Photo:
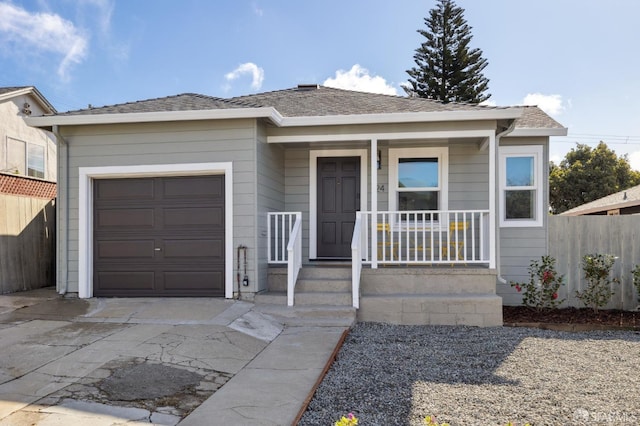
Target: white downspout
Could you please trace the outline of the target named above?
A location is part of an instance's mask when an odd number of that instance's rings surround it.
[[[56,220],[56,242],[58,255],[64,253],[64,265],[61,269],[59,262],[56,266],[56,287],[59,294],[63,295],[67,293],[68,285],[68,247],[69,225],[69,184],[68,163],[69,157],[68,144],[62,135],[60,134],[58,125],[52,125],[52,132],[55,136],[57,141],[57,154],[58,182],[62,179],[64,186],[57,184],[58,192],[58,196]],[[64,222],[60,214],[61,210],[60,205],[64,205]],[[61,239],[61,229],[64,229],[64,235]]]
[[[500,139],[504,136],[510,133],[514,130],[515,126],[515,120],[513,120],[509,127],[504,131],[497,134],[495,138],[496,150],[495,157],[495,161],[497,165],[496,170],[496,185],[499,185],[499,172],[500,168],[499,161],[499,151]],[[500,255],[499,217],[496,217],[496,228],[499,232],[496,232],[496,262],[497,280],[502,284],[507,284],[507,281],[501,276]],[[499,211],[499,200],[496,200],[494,207],[495,211]],[[494,191],[498,192],[494,187]]]

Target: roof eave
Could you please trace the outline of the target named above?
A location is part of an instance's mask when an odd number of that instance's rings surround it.
[[[523,110],[519,108],[507,108],[503,109],[495,109],[480,111],[445,111],[423,112],[407,112],[372,114],[334,115],[320,116],[284,117],[281,126],[284,127],[294,127],[340,125],[395,123],[428,122],[460,121],[515,119],[519,118],[522,114]]]
[[[516,128],[507,135],[510,137],[521,137],[544,136],[567,136],[568,130],[567,128],[562,127],[560,128]]]
[[[34,117],[26,117],[27,124],[34,127],[49,127],[54,125],[63,126],[140,123],[175,121],[186,121],[220,119],[266,118],[279,126],[283,119],[278,111],[271,107],[261,107],[259,108],[217,109],[205,110],[175,111],[128,113],[93,114],[79,115],[61,115]]]
[[[594,207],[580,208],[569,210],[559,214],[563,216],[576,216],[587,215],[593,213],[625,208],[632,207],[640,205],[640,200],[636,199],[607,205],[603,205]]]

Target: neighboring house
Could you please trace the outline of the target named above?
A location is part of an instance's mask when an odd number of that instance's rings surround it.
[[[566,134],[566,129],[536,107],[490,107],[357,92],[302,84],[296,88],[225,99],[186,94],[28,119],[30,125],[55,131],[60,145],[59,237],[60,241],[58,291],[77,293],[81,296],[215,296],[231,298],[240,286],[244,299],[278,288],[287,290],[289,304],[299,300],[292,294],[300,264],[316,266],[302,270],[296,291],[310,291],[308,280],[316,276],[316,286],[337,294],[333,269],[347,272],[349,304],[359,308],[359,319],[406,323],[501,325],[501,295],[516,298],[505,280],[524,280],[530,260],[547,253],[548,157],[549,136]],[[332,303],[319,297],[317,304]],[[284,276],[287,286],[277,281]]]
[[[28,126],[25,122],[25,117],[56,114],[56,110],[34,86],[20,87],[0,87],[0,293],[7,293],[53,285],[54,267],[54,199],[56,195],[56,150],[55,139],[51,133]]]
[[[627,215],[640,213],[640,185],[638,185],[584,204],[559,214],[562,216],[601,215]]]
[[[30,127],[24,121],[25,117],[56,114],[56,110],[42,95],[35,87],[30,86],[24,87],[0,87],[0,173],[5,173],[28,177],[32,177],[52,182],[56,182],[56,146],[55,139],[51,133]]]

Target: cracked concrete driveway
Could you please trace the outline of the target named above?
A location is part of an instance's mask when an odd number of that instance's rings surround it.
[[[0,296],[0,425],[86,425],[157,424],[161,425],[192,424],[289,424],[324,366],[345,327],[285,327],[272,316],[260,313],[252,303],[210,298],[168,299],[63,299],[50,288],[36,291]]]

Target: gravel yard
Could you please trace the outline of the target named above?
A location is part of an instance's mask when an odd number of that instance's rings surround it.
[[[623,331],[572,333],[523,328],[484,328],[441,326],[398,326],[370,323],[359,323],[352,329],[331,369],[321,384],[299,425],[331,425],[343,415],[353,412],[359,420],[359,426],[380,425],[424,425],[423,418],[428,415],[435,415],[438,422],[448,422],[452,425],[504,425],[509,421],[519,426],[528,422],[534,425],[606,424],[611,425],[640,425],[640,333]]]

